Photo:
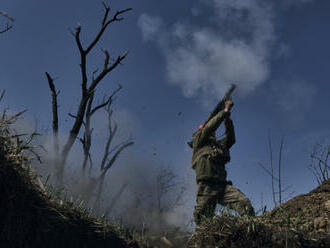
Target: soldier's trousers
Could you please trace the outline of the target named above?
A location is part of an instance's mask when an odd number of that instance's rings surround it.
[[[196,225],[199,225],[202,219],[206,217],[206,218],[213,217],[215,213],[215,208],[218,203],[229,208],[238,212],[242,216],[254,216],[255,214],[254,210],[250,201],[240,190],[234,187],[230,184],[223,184],[213,183],[206,181],[198,181],[197,198],[196,200],[197,204],[194,213],[194,217]]]

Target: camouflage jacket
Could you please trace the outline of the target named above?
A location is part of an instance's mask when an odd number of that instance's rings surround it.
[[[225,182],[226,178],[225,164],[230,161],[230,155],[229,150],[235,142],[235,135],[233,123],[229,116],[230,114],[223,111],[220,111],[217,115],[212,118],[202,129],[193,134],[193,139],[192,144],[193,150],[192,163],[192,167],[196,172],[196,180],[199,181],[201,180],[208,181]],[[220,125],[224,121],[225,127],[225,136],[222,140],[217,140],[215,136],[215,132]]]

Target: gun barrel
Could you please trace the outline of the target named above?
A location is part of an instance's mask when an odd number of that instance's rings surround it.
[[[226,93],[224,99],[226,100],[230,98],[233,92],[236,88],[236,84],[232,84],[230,88]]]
[[[212,111],[207,120],[204,124],[204,125],[211,119],[219,112],[224,108],[224,104],[226,100],[230,99],[233,92],[236,88],[236,85],[234,84],[233,83],[227,92],[226,92],[224,96],[217,105],[213,111]]]

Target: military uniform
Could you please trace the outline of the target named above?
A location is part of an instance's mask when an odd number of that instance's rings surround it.
[[[192,144],[193,151],[192,162],[192,167],[196,173],[196,180],[198,185],[196,202],[197,202],[194,213],[194,218],[197,225],[200,224],[202,217],[213,217],[215,210],[217,202],[218,203],[236,211],[241,215],[254,215],[254,210],[248,198],[240,191],[227,182],[226,178],[227,174],[224,165],[230,161],[230,155],[229,150],[235,142],[235,135],[233,123],[228,112],[221,111],[202,127],[202,129],[194,133]],[[215,132],[223,121],[224,121],[226,131],[224,138],[218,141],[215,136]]]

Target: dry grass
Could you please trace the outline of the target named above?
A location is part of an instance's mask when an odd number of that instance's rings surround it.
[[[308,194],[299,196],[292,199],[270,212],[268,212],[261,216],[252,218],[241,218],[227,215],[219,216],[205,222],[197,232],[190,239],[188,247],[198,247],[205,248],[209,247],[228,248],[242,247],[269,248],[286,247],[290,248],[299,247],[330,247],[330,180],[327,180],[319,187]]]
[[[30,159],[34,152],[30,144],[30,139],[23,141],[10,129],[10,125],[16,120],[18,116],[8,117],[4,114],[0,120],[0,192],[1,196],[0,201],[0,247],[17,247],[21,248],[56,247],[138,247],[132,236],[126,231],[116,226],[111,224],[106,219],[97,219],[92,217],[89,212],[76,202],[61,199],[57,191],[50,191],[43,189],[38,181],[38,177],[30,165]]]

